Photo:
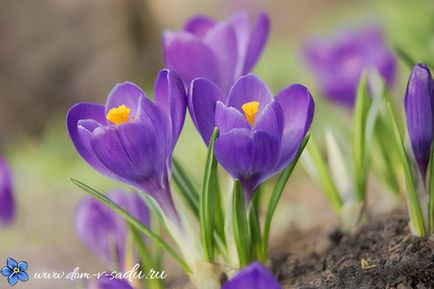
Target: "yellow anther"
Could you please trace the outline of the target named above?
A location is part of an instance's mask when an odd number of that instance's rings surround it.
[[[15,267],[13,271],[15,272],[13,273],[19,273],[20,271],[21,270],[17,267]]]
[[[122,124],[128,122],[129,118],[130,110],[131,109],[124,105],[121,105],[116,108],[114,108],[110,109],[106,116],[107,120],[115,124]]]
[[[244,112],[245,116],[252,126],[253,125],[254,125],[255,116],[258,111],[259,111],[259,107],[260,103],[257,101],[251,101],[253,102],[244,103],[246,104],[242,105],[242,109]]]

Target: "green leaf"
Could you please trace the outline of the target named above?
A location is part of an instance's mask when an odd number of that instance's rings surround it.
[[[214,260],[214,245],[213,234],[215,227],[215,221],[217,200],[216,199],[218,194],[217,189],[217,162],[214,155],[214,142],[218,135],[218,129],[215,128],[208,146],[208,151],[203,180],[202,189],[200,197],[200,210],[199,214],[200,220],[201,242],[203,247],[205,259],[211,262]]]
[[[404,143],[395,114],[392,108],[390,103],[388,103],[389,120],[392,126],[395,138],[398,145],[398,149],[401,161],[403,166],[405,178],[406,179],[407,195],[410,217],[410,221],[412,225],[412,228],[417,235],[423,237],[427,235],[427,231],[425,225],[423,214],[421,207],[420,201],[417,194],[415,181],[412,173],[412,169],[410,160],[406,152],[405,144]]]
[[[271,228],[271,224],[277,205],[280,199],[283,192],[285,186],[297,163],[309,140],[310,136],[308,134],[303,140],[294,158],[291,162],[283,171],[280,175],[274,187],[268,207],[267,213],[264,225],[264,229],[262,241],[263,246],[262,251],[262,260],[265,261],[268,249],[269,234]]]
[[[179,162],[173,157],[172,173],[172,177],[178,189],[178,191],[183,199],[192,211],[199,220],[199,193],[193,184],[188,175]]]
[[[354,170],[355,190],[356,199],[361,202],[365,202],[366,189],[368,170],[368,160],[369,162],[367,151],[367,126],[370,104],[371,101],[368,92],[366,71],[361,77],[358,88],[356,102],[353,114],[353,125],[352,148],[352,153]]]
[[[434,235],[434,158],[434,149],[432,146],[431,150],[430,165],[429,186],[429,198],[428,213],[429,223],[430,233]]]
[[[148,272],[152,269],[156,270],[156,266],[157,267],[150,251],[147,247],[141,234],[136,228],[129,224],[129,227],[135,246],[137,252],[140,258],[140,263],[143,269]],[[147,285],[146,288],[153,289],[164,289],[164,285],[162,283],[161,279],[155,278],[157,279],[151,279],[153,278],[147,279],[145,278],[144,280]]]
[[[249,206],[249,226],[251,238],[251,252],[252,260],[256,259],[261,256],[262,250],[262,240],[261,229],[259,219],[259,206],[258,202],[259,198],[259,193],[258,189],[254,194],[251,204]]]
[[[232,211],[233,223],[234,237],[238,253],[239,259],[239,263],[240,267],[244,267],[249,263],[250,259],[250,244],[251,244],[248,226],[246,211],[246,207],[245,203],[243,190],[238,179],[234,182],[233,195]]]
[[[121,217],[131,225],[147,236],[153,241],[155,242],[170,255],[172,256],[174,260],[178,263],[183,270],[188,273],[191,273],[191,270],[187,264],[176,252],[176,251],[159,236],[145,226],[139,221],[103,194],[90,187],[77,179],[71,178],[71,181],[80,188],[89,194],[96,199],[100,201],[109,207]]]
[[[343,201],[340,195],[335,182],[334,181],[317,145],[315,143],[313,139],[311,139],[309,144],[306,148],[306,151],[303,155],[303,164],[305,168],[309,174],[315,181],[319,186],[325,195],[326,198],[329,202],[338,216],[343,205]]]

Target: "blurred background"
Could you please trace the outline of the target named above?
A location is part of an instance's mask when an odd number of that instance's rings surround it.
[[[194,14],[206,14],[218,19],[222,19],[239,10],[248,10],[254,17],[261,9],[268,12],[272,22],[270,39],[255,71],[275,93],[290,83],[302,83],[308,86],[315,96],[316,86],[313,78],[303,64],[300,51],[304,40],[314,35],[332,35],[334,31],[349,26],[375,23],[381,26],[391,47],[400,47],[418,61],[434,59],[434,1],[376,0],[371,1],[325,0],[277,0],[273,1],[223,0],[202,1],[198,0],[147,0],[49,0],[27,1],[1,0],[0,16],[0,153],[10,162],[14,175],[14,184],[18,206],[17,219],[11,226],[0,228],[0,265],[9,257],[29,262],[29,275],[42,271],[73,271],[76,266],[83,272],[96,272],[108,269],[79,241],[75,231],[74,215],[76,203],[86,194],[69,182],[69,177],[75,177],[102,191],[123,186],[97,174],[80,159],[70,141],[65,128],[65,115],[70,106],[81,101],[104,102],[108,93],[117,82],[129,80],[138,84],[151,96],[154,76],[162,66],[162,32],[166,29],[178,29]],[[279,206],[273,231],[275,240],[291,227],[306,229],[333,224],[336,220],[327,202],[299,165],[286,189],[284,200]],[[205,147],[187,115],[185,128],[175,152],[178,158],[199,181],[205,156]],[[74,282],[64,280],[36,281],[26,284],[17,284],[17,288],[66,289],[78,287]],[[398,103],[402,100],[410,68],[399,60],[398,75],[394,89],[394,97]],[[321,118],[321,113],[328,108],[317,107],[317,124]],[[0,278],[0,288],[7,288],[6,279]],[[167,273],[172,280],[178,278],[174,270]],[[340,111],[345,117],[346,111]]]

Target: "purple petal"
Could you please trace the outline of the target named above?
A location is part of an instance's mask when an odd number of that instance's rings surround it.
[[[111,277],[104,277],[106,278],[102,278],[97,281],[97,287],[94,289],[133,289],[133,288],[126,280],[122,279],[111,279]],[[88,287],[88,289],[92,289],[95,287]]]
[[[281,289],[281,287],[274,276],[264,266],[258,262],[256,262],[251,264],[243,269],[236,275],[232,279],[228,281],[223,284],[222,289],[242,289],[246,288],[251,289]]]
[[[14,219],[15,215],[16,208],[15,199],[13,193],[11,172],[9,167],[5,160],[0,157],[0,224],[4,224],[4,225],[12,223]]]
[[[255,65],[259,57],[263,50],[269,35],[270,27],[270,21],[266,13],[261,13],[258,17],[256,24],[251,33],[247,51],[244,65],[243,74],[247,73],[251,71]]]
[[[193,17],[188,21],[184,27],[184,30],[191,33],[200,38],[204,38],[208,31],[214,27],[216,23],[215,22],[215,21],[207,16],[203,15],[199,15],[194,17]]]
[[[91,103],[80,103],[73,106],[69,111],[67,115],[67,128],[71,139],[80,156],[90,165],[95,169],[101,173],[111,177],[115,177],[99,160],[95,155],[91,147],[90,142],[92,131],[87,130],[90,128],[95,128],[95,122],[102,124],[106,122],[104,111],[104,106],[102,105]],[[85,122],[84,120],[89,120]],[[93,125],[89,124],[93,123]]]
[[[231,25],[235,33],[237,42],[238,53],[237,62],[237,66],[235,72],[235,76],[237,77],[243,74],[244,63],[250,38],[250,34],[249,19],[247,13],[239,12],[230,17],[227,22]]]
[[[255,118],[254,127],[255,130],[262,130],[267,132],[273,135],[278,139],[282,139],[283,126],[284,118],[282,110],[278,102],[274,101],[266,106],[263,110],[258,112]]]
[[[215,121],[216,125],[219,129],[219,134],[222,135],[231,130],[237,128],[241,128],[250,129],[251,126],[246,118],[241,112],[234,108],[230,107],[226,107],[222,102],[218,101],[215,114]]]
[[[207,78],[217,83],[220,83],[220,72],[217,59],[212,50],[200,39],[189,33],[181,31],[177,32],[166,31],[163,36],[164,56],[166,66],[170,69],[176,71],[183,81],[187,86],[194,78],[201,77]]]
[[[249,102],[256,101],[260,103],[259,109],[261,110],[263,108],[269,103],[273,101],[273,97],[270,91],[264,82],[254,75],[249,73],[248,75],[240,77],[231,88],[227,102],[229,106],[234,107],[240,111],[242,111],[242,105]]]
[[[235,70],[237,65],[238,57],[237,41],[235,33],[231,25],[225,22],[221,22],[208,32],[206,36],[205,41],[214,53],[219,66],[220,77],[217,83],[224,91],[228,91],[235,77]]]
[[[354,105],[358,83],[361,74],[364,69],[370,71],[377,70],[385,80],[387,85],[392,86],[396,70],[396,61],[391,51],[387,46],[380,28],[376,26],[369,26],[361,29],[352,29],[340,32],[331,40],[317,39],[309,41],[304,48],[304,55],[308,64],[315,75],[321,93],[334,101],[350,108]]]
[[[405,99],[405,107],[408,132],[414,155],[423,176],[425,176],[430,155],[433,136],[433,113],[432,109],[433,103],[433,81],[427,65],[419,64],[414,67],[409,79]]]
[[[206,79],[199,78],[194,80],[190,86],[189,97],[189,110],[193,121],[196,127],[206,144],[208,145],[210,138],[215,127],[215,110],[217,101],[224,101],[225,97],[221,89],[217,85]]]
[[[114,88],[110,92],[106,102],[105,109],[105,114],[106,116],[110,109],[120,107],[118,106],[124,105],[131,109],[130,120],[134,119],[137,113],[138,105],[140,97],[146,97],[145,93],[137,86],[130,82],[117,83]]]
[[[124,247],[126,228],[124,224],[119,220],[117,215],[108,207],[102,203],[90,197],[86,197],[80,201],[77,207],[75,221],[77,233],[80,238],[89,248],[95,254],[110,266],[117,256],[113,256],[113,253],[123,251]]]
[[[267,132],[262,131],[252,132],[249,129],[240,128],[233,129],[217,138],[215,145],[215,154],[216,158],[226,171],[227,171],[235,178],[239,179],[243,185],[247,194],[252,192],[258,184],[258,180],[262,178],[263,175],[267,175],[276,165],[279,159],[280,145],[280,140]]]
[[[154,193],[149,189],[154,187],[155,183],[162,179],[164,173],[166,157],[165,154],[165,143],[161,143],[154,128],[141,122],[130,122],[123,125],[99,127],[93,132],[90,143],[99,161],[119,179],[140,189],[145,190],[151,195]]]
[[[298,84],[295,84],[290,86],[278,93],[276,100],[279,104],[283,113],[283,118],[284,122],[283,127],[283,134],[281,148],[280,161],[274,172],[277,172],[286,167],[290,162],[294,156],[311,125],[314,112],[314,101],[308,89],[302,85]]]
[[[172,149],[174,147],[182,129],[184,123],[186,111],[187,99],[184,87],[182,82],[174,72],[164,69],[159,72],[159,73],[155,82],[155,86],[154,90],[155,96],[154,100],[156,105],[164,114],[168,122],[170,129],[172,132],[168,146]]]

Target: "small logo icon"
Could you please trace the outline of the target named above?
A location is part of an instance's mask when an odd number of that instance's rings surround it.
[[[16,285],[18,281],[26,282],[30,279],[29,278],[28,274],[25,272],[28,268],[28,263],[24,261],[17,263],[17,261],[11,258],[7,258],[6,266],[1,269],[1,274],[6,277],[10,286],[12,286]]]

